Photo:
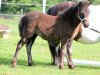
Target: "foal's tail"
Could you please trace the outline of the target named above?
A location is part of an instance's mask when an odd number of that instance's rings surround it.
[[[18,26],[19,32],[19,34],[21,38],[23,34],[26,27],[28,23],[28,21],[26,16],[22,17],[19,23],[19,28]]]
[[[54,8],[56,7],[51,7],[47,12],[48,15],[56,16],[58,11],[58,10]]]
[[[48,15],[51,15],[51,9],[53,8],[50,8],[47,12]]]

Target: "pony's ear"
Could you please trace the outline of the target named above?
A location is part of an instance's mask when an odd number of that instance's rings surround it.
[[[81,10],[82,6],[83,6],[83,2],[82,1],[78,3],[78,8],[76,9]]]
[[[93,4],[92,3],[92,0],[87,0],[89,1],[89,5]]]
[[[80,1],[78,5],[81,9],[81,7],[86,5],[87,6],[91,5],[92,3],[92,1],[81,1],[81,3]]]
[[[80,2],[79,3],[79,7],[83,6],[82,5],[82,1]]]
[[[80,2],[78,2],[76,7],[77,8],[73,10],[76,12],[78,12],[76,11],[81,10],[82,5],[82,1]]]
[[[93,1],[89,0],[89,5],[93,4],[92,3],[92,2]]]

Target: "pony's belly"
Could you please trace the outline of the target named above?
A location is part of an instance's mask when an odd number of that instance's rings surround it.
[[[92,44],[100,41],[100,33],[95,32],[87,28],[84,28],[82,31],[81,35],[81,39],[80,37],[77,41],[84,44]]]
[[[39,36],[43,39],[49,41],[59,41],[59,37],[55,34],[48,34],[39,32],[38,35]]]

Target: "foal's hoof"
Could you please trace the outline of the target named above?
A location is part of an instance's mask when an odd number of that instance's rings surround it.
[[[18,64],[17,63],[16,59],[14,59],[11,61],[12,67],[14,67]]]
[[[59,69],[63,70],[64,68],[64,66],[60,66],[59,64]]]
[[[54,63],[50,63],[52,64],[50,65],[59,66],[59,64]]]
[[[28,66],[36,66],[32,63],[28,63]]]
[[[32,64],[28,64],[28,66],[32,66]]]
[[[76,68],[76,66],[74,65],[68,65],[69,68],[72,69]]]

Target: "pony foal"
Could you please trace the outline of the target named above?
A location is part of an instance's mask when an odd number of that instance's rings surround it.
[[[49,42],[53,41],[57,44],[56,45],[60,43],[61,41],[61,50],[60,48],[58,52],[59,56],[59,69],[63,69],[64,67],[64,62],[63,64],[64,58],[64,57],[66,53],[67,52],[68,56],[68,66],[71,70],[72,69],[75,67],[72,61],[72,54],[70,48],[71,48],[71,44],[75,36],[77,35],[78,31],[77,31],[79,28],[81,22],[83,23],[84,27],[88,27],[88,25],[89,25],[87,20],[84,19],[87,18],[88,18],[89,12],[88,6],[91,4],[88,2],[80,2],[75,5],[71,7],[62,14],[58,16],[52,16],[38,12],[37,11],[31,12],[27,14],[23,17],[22,18],[19,25],[19,30],[21,38],[18,43],[16,49],[16,51],[12,60],[12,65],[14,68],[17,64],[17,59],[19,51],[25,43],[26,45],[28,57],[28,65],[32,65],[32,61],[31,50],[32,44],[34,43],[35,39],[38,35],[42,38],[48,41]],[[64,48],[67,47],[67,51]]]

